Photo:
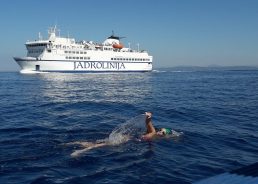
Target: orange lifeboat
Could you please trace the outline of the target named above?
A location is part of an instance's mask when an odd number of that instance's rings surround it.
[[[124,48],[122,47],[124,46],[120,43],[118,44],[113,44],[113,48],[120,49]]]

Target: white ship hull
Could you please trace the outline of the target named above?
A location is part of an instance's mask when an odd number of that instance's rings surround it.
[[[21,68],[21,72],[31,71],[42,72],[144,72],[151,71],[152,69],[152,63],[150,62],[125,62],[103,61],[77,61],[55,60],[32,60],[32,58],[20,58],[14,57],[15,61],[19,64]]]

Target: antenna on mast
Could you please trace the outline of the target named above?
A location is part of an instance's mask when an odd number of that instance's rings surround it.
[[[42,37],[40,31],[38,34],[39,40],[42,40]]]
[[[61,30],[59,29],[57,29],[58,35],[59,38],[60,36],[60,34]]]

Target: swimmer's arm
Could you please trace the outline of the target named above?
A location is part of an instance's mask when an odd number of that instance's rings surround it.
[[[142,139],[147,140],[149,140],[153,138],[156,134],[155,132],[150,132],[152,133],[148,133],[142,136]]]

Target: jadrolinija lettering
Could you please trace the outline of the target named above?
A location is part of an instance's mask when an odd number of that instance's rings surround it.
[[[79,62],[75,61],[74,64],[74,70],[81,69],[117,69],[115,70],[125,69],[125,67],[124,63],[118,62]]]

